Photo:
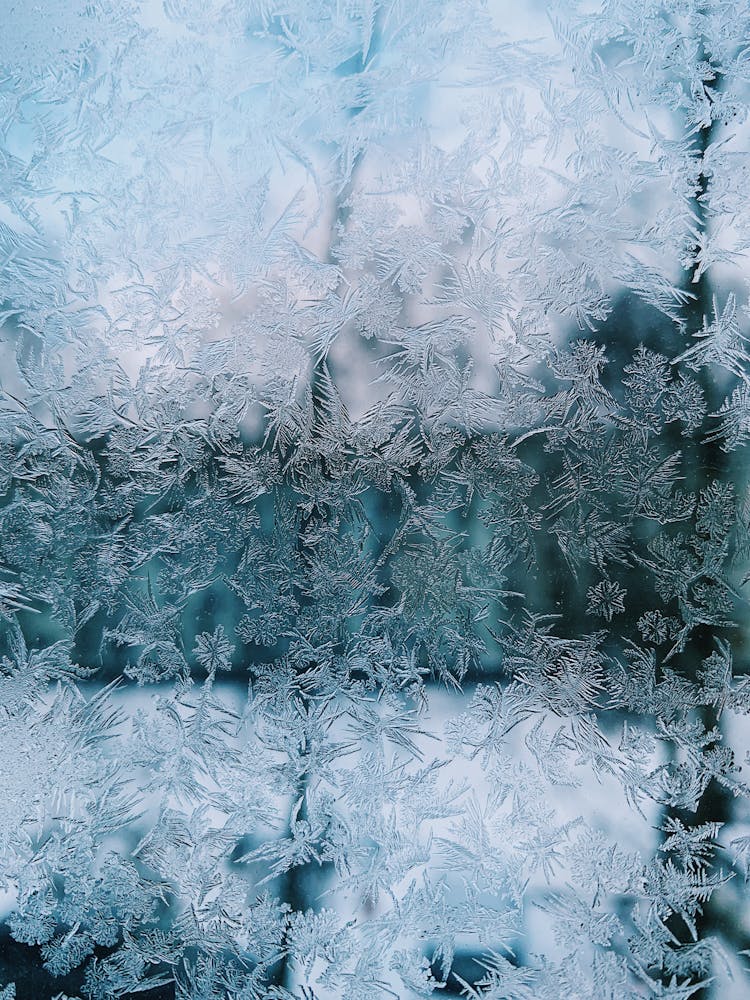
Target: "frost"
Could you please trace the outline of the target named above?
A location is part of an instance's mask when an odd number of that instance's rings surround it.
[[[513,5],[501,0],[143,0],[5,4],[0,55],[0,999],[361,1000],[439,996],[515,1000],[745,997],[747,993],[749,837],[747,587],[750,580],[748,274],[748,3],[639,0]]]

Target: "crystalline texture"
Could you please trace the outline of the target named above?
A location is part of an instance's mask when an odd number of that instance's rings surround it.
[[[732,1],[514,4],[479,0],[167,0],[7,3],[0,52],[0,999],[367,1000],[437,996],[508,1000],[744,997],[747,993],[749,832],[747,635],[750,538],[746,450],[750,430],[747,182],[750,6]]]

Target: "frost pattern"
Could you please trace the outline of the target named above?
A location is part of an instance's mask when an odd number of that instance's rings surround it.
[[[750,5],[736,0],[632,0],[511,4],[501,0],[132,0],[5,2],[0,40],[0,792],[0,999],[371,1000],[436,996],[510,1000],[746,997],[748,988],[750,837],[748,630],[750,375],[748,136]]]

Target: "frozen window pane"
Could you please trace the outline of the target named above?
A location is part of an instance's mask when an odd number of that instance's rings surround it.
[[[375,1000],[465,996],[471,1000],[627,1000],[650,997],[740,1000],[748,994],[750,836],[748,635],[750,374],[748,135],[750,4],[733,2],[510,3],[505,0],[45,0],[37,5],[4,0],[0,63],[0,1000]]]

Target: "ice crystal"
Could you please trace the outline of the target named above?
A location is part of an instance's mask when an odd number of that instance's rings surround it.
[[[0,47],[0,1000],[110,1000],[143,995],[178,1000],[369,1000],[434,996],[510,1000],[745,997],[748,987],[748,649],[750,380],[747,199],[750,5],[734,0],[572,0],[514,5],[502,0],[92,0],[4,1]]]

